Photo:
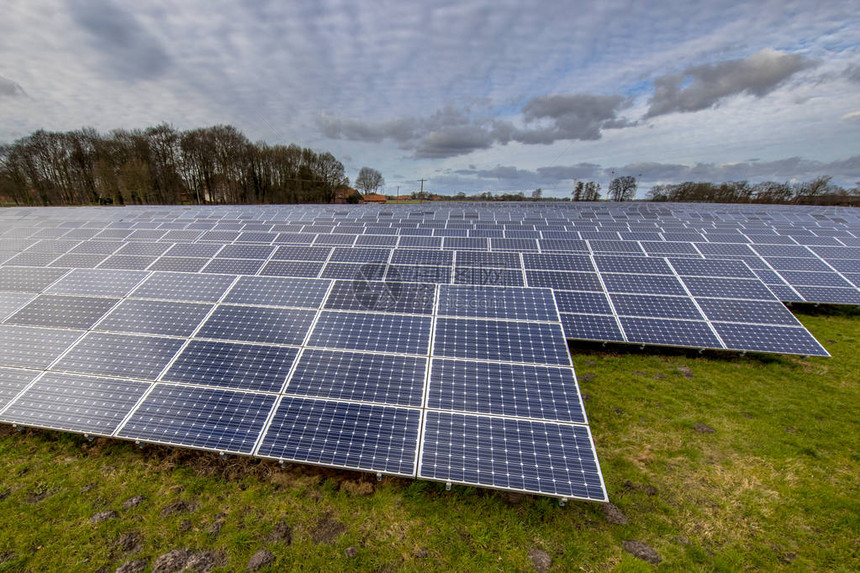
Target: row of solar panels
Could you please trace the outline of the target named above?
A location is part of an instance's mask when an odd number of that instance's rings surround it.
[[[285,245],[147,242],[42,240],[23,251],[0,253],[0,261],[9,266],[143,270],[166,270],[182,272],[230,273],[333,278],[349,278],[355,270],[340,263],[370,263],[379,265],[374,272],[389,280],[426,280],[475,284],[490,284],[498,277],[502,284],[521,285],[532,284],[520,272],[503,271],[483,274],[475,268],[542,270],[578,270],[565,267],[561,261],[593,254],[598,262],[621,256],[630,257],[631,253],[620,251],[555,251],[546,253],[495,251],[440,251],[419,248],[362,248],[310,245]],[[860,252],[855,259],[824,257],[835,247],[759,246],[753,252],[748,245],[699,245],[706,255],[674,254],[689,259],[736,260],[745,262],[762,281],[783,301],[846,304],[860,304]],[[417,270],[406,265],[423,265],[431,278],[413,278]],[[643,267],[659,254],[653,253],[647,257],[638,252]],[[839,254],[846,256],[859,249],[842,248]],[[430,264],[440,267],[434,279]],[[454,275],[448,270],[444,266],[455,267]],[[559,261],[556,265],[543,261]]]
[[[607,499],[552,293],[546,289],[479,289],[449,286],[436,298],[434,285],[419,285],[157,273],[135,283],[114,270],[115,279],[86,283],[91,291],[103,286],[116,297],[43,294],[7,318],[0,327],[0,387],[6,401],[0,420],[13,423],[378,472],[533,492],[565,498]],[[185,292],[180,296],[216,301],[218,305],[117,297],[122,291],[159,296]],[[390,304],[409,306],[410,315],[391,312]],[[65,291],[62,278],[47,288]],[[72,273],[71,290],[81,290]]]
[[[532,286],[554,289],[553,313],[560,309],[567,337],[576,339],[826,356],[825,350],[742,262],[622,257],[593,258],[575,255],[536,255],[530,266],[576,270],[520,270],[501,268],[455,268],[454,281],[483,282],[498,286],[520,286],[524,275]],[[186,335],[212,310],[210,303],[225,295],[224,303],[343,310],[369,310],[429,314],[436,298],[436,283],[447,283],[451,273],[449,267],[413,265],[387,266],[372,263],[332,263],[347,280],[336,280],[324,305],[322,298],[331,281],[320,279],[225,275],[219,274],[21,267],[0,266],[0,307],[9,313],[8,323],[90,329],[97,321],[101,330]],[[532,305],[507,305],[509,315],[493,315],[498,310],[482,308],[479,301],[505,289],[443,284],[440,288],[441,314],[480,317],[549,320]],[[450,293],[470,292],[476,306],[449,310]],[[152,322],[161,326],[172,316],[174,332],[150,331]],[[117,298],[80,298],[67,295],[131,296],[116,307]],[[187,302],[158,304],[137,299],[157,299]],[[542,290],[507,289],[512,293],[537,292]],[[35,299],[26,293],[47,292]],[[445,254],[429,250],[428,255]]]

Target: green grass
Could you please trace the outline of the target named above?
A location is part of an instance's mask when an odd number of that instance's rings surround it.
[[[112,571],[129,559],[150,559],[180,547],[217,553],[225,571],[243,571],[252,555],[264,546],[276,554],[276,570],[471,571],[530,571],[529,550],[542,549],[553,558],[552,571],[643,571],[655,568],[622,550],[623,540],[639,540],[653,547],[663,560],[658,569],[719,571],[756,570],[860,570],[860,356],[860,313],[843,311],[798,315],[833,355],[831,359],[721,355],[635,349],[600,351],[571,347],[610,498],[630,520],[627,525],[608,524],[600,504],[572,502],[560,509],[555,500],[456,486],[448,493],[442,484],[391,478],[378,483],[373,476],[304,466],[281,468],[275,463],[158,447],[136,448],[133,444],[44,431],[14,432],[4,425],[0,446],[0,571]],[[129,555],[116,542],[127,532],[141,535],[140,549]],[[272,529],[284,519],[292,528],[292,543],[271,540]],[[178,500],[187,502],[191,510],[164,516],[161,510]],[[120,517],[91,525],[91,515],[113,509]],[[132,509],[122,509],[124,500],[142,494],[147,500]],[[715,433],[696,432],[696,422],[714,427]],[[219,518],[224,523],[217,535],[209,529]],[[350,560],[343,550],[358,547],[358,556]]]

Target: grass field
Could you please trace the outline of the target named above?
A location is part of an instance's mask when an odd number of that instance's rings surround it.
[[[653,548],[662,560],[657,568],[676,571],[795,570],[860,571],[860,311],[811,311],[798,316],[834,356],[829,359],[726,355],[571,347],[610,498],[624,516],[605,511],[604,505],[573,502],[561,509],[555,500],[455,486],[449,493],[441,484],[373,476],[302,466],[279,467],[276,463],[157,447],[136,448],[133,444],[45,431],[16,432],[0,425],[0,571],[114,571],[127,562],[124,571],[152,570],[159,556],[181,549],[158,561],[159,571],[174,571],[164,563],[190,563],[196,571],[245,571],[253,554],[266,548],[275,560],[269,570],[474,571],[644,571],[656,568],[622,549],[624,541],[640,541]]]

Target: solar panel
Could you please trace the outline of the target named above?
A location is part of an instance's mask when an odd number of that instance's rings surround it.
[[[586,426],[431,411],[426,413],[418,475],[426,479],[529,492],[562,497],[607,501],[589,430]]]
[[[8,324],[65,328],[87,329],[91,327],[109,310],[117,303],[119,299],[90,297],[57,295],[41,295],[4,321]]]
[[[438,318],[436,325],[433,354],[439,356],[482,360],[496,360],[537,364],[570,365],[569,355],[559,324],[517,322],[496,320],[482,320]]]
[[[255,344],[247,344],[212,341],[193,340],[182,352],[163,376],[163,380],[191,384],[196,384],[234,389],[278,393],[284,385],[288,374],[298,353],[296,348]]]
[[[168,301],[125,299],[94,327],[97,330],[119,332],[154,334],[177,336],[189,336],[209,312],[212,307],[208,304],[203,304]]]
[[[0,268],[0,291],[19,292],[29,292],[36,293],[40,292],[70,271],[66,269],[46,268],[36,268],[4,266]]]
[[[283,397],[257,452],[259,456],[375,472],[409,476],[414,475],[421,411],[416,409],[289,397]]]
[[[219,305],[198,331],[196,336],[202,338],[295,345],[302,343],[310,327],[315,315],[314,311],[278,308],[230,305]]]
[[[46,368],[53,362],[82,335],[83,331],[63,330],[6,325],[0,325],[0,358],[2,365],[26,368]]]
[[[10,405],[0,416],[0,420],[21,424],[82,433],[110,436],[151,384],[135,381],[49,372],[41,377]]]
[[[118,436],[136,440],[243,454],[251,454],[257,439],[275,402],[275,396],[254,393],[205,388],[156,384],[121,429],[117,432]]]
[[[620,320],[628,342],[669,346],[695,347],[706,348],[722,348],[723,346],[720,341],[714,334],[707,323],[703,321],[654,319],[622,316]]]
[[[427,365],[427,359],[402,356],[326,350],[306,349],[302,354],[285,391],[290,394],[302,395],[329,399],[381,403],[404,406],[422,407],[424,382]]]
[[[254,277],[244,276],[239,278],[223,301],[229,303],[307,308],[318,309],[325,298],[331,282],[327,280],[320,280],[296,278]]]
[[[22,408],[25,396],[39,399],[12,417],[46,406],[44,417],[29,419],[32,426],[59,427],[50,417],[68,410],[67,428],[88,433],[112,433],[136,439],[436,479],[568,497],[605,498],[598,470],[586,480],[578,469],[559,471],[563,464],[596,459],[589,437],[580,453],[575,434],[559,428],[584,427],[585,419],[564,337],[586,340],[822,355],[827,353],[777,299],[860,304],[859,218],[842,209],[626,204],[467,204],[456,203],[363,210],[328,206],[162,207],[28,211],[26,226],[11,209],[0,211],[0,359],[0,399]],[[105,409],[121,419],[90,427],[79,412],[114,384],[135,384],[147,391]],[[463,416],[463,428],[443,445],[423,434],[437,417]],[[373,439],[407,418],[412,435],[381,453]],[[494,476],[504,458],[540,451],[525,469]],[[77,381],[61,392],[35,393],[50,375]],[[416,467],[419,452],[437,450],[457,452]],[[525,432],[525,428],[562,432],[563,444]]]
[[[27,370],[12,368],[0,367],[0,411],[37,377],[41,372],[37,370]]]
[[[435,286],[431,284],[369,281],[335,281],[325,305],[325,309],[407,313],[414,314],[428,314],[432,313],[435,296]]]
[[[558,313],[550,290],[510,287],[461,286],[444,285],[440,287],[438,315],[480,318],[501,318],[558,322]]]
[[[94,269],[75,269],[49,287],[45,292],[56,294],[94,295],[110,297],[124,297],[149,274],[144,271],[125,271]]]
[[[581,423],[587,423],[572,369],[551,367],[471,361],[433,359],[429,382],[427,407],[434,409]]]
[[[373,351],[423,355],[427,354],[430,336],[431,320],[430,316],[420,316],[370,313],[325,311],[321,313],[308,341],[308,346],[338,349]]]
[[[181,339],[106,333],[89,332],[53,366],[53,370],[69,372],[148,379],[154,380],[184,343]]]

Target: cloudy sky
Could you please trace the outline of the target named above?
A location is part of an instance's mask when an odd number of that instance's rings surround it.
[[[181,129],[224,123],[235,125],[253,140],[297,144],[335,153],[353,180],[362,165],[376,167],[386,176],[386,193],[413,192],[423,177],[428,190],[445,193],[544,189],[550,195],[568,195],[576,179],[596,179],[606,186],[611,173],[638,176],[644,189],[658,182],[742,179],[807,179],[826,172],[846,186],[860,182],[860,18],[856,1],[626,1],[578,2],[512,0],[431,2],[406,0],[250,2],[213,0],[128,2],[109,0],[13,0],[5,2],[0,28],[0,141],[11,141],[42,127],[47,130],[135,128],[168,122]]]

